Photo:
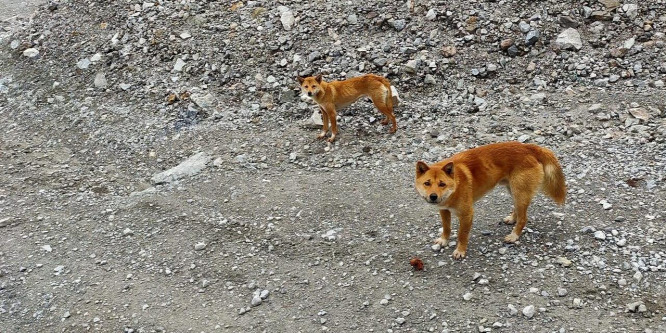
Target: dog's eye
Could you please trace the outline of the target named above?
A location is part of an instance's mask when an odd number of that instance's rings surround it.
[[[308,88],[307,84],[306,86],[305,84],[304,88]]]
[[[447,185],[443,182],[440,182],[439,185],[439,187],[444,187]]]
[[[431,186],[431,182],[430,181],[426,181],[424,184],[424,186]]]

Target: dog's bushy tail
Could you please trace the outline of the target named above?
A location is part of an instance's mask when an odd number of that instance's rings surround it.
[[[554,200],[557,204],[562,205],[565,203],[566,195],[566,187],[564,174],[558,160],[552,151],[546,148],[535,146],[539,150],[538,155],[539,162],[543,165],[544,175],[544,180],[542,186],[542,191]]]

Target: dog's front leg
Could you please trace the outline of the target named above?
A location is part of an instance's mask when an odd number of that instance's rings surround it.
[[[321,133],[317,136],[317,139],[323,139],[326,135],[328,131],[329,125],[329,119],[328,115],[326,111],[323,107],[320,106],[320,110],[322,118],[322,121],[323,125]]]
[[[451,214],[449,210],[442,209],[439,212],[441,218],[442,232],[440,237],[435,240],[435,244],[440,244],[443,248],[447,246],[449,241],[451,230]]]
[[[329,120],[331,125],[331,136],[327,141],[332,143],[335,139],[338,132],[337,125],[337,115],[336,110],[334,105],[331,106],[329,106],[325,107],[326,111],[327,111]]]
[[[469,234],[472,227],[473,219],[473,210],[469,209],[471,210],[458,212],[459,226],[457,240],[457,245],[455,250],[453,254],[454,259],[463,259],[466,255],[467,247],[469,238]]]

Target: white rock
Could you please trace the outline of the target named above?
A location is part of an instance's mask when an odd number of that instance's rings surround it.
[[[178,71],[178,72],[182,71],[182,70],[186,63],[183,59],[179,58],[178,58],[175,63],[173,69],[174,71]]]
[[[28,58],[33,58],[39,55],[39,50],[38,50],[35,48],[29,48],[23,51],[23,56],[30,57]]]
[[[518,312],[517,308],[513,305],[512,304],[508,304],[509,314],[512,316],[516,315]]]
[[[638,13],[638,5],[634,4],[624,4],[622,7],[623,12],[624,10],[625,15],[631,19],[635,19],[637,17]]]
[[[625,246],[627,241],[625,241],[627,240],[623,238],[618,240],[617,239],[616,245],[620,247],[624,247]]]
[[[188,32],[183,32],[180,34],[180,38],[184,40],[187,39],[191,38],[191,34]]]
[[[43,249],[45,251],[50,253],[51,251],[52,253],[52,248],[51,246],[47,244],[48,245],[44,245],[40,248]]]
[[[440,251],[441,247],[441,245],[439,244],[433,244],[431,247],[432,250],[438,252],[436,251]]]
[[[177,166],[163,172],[154,175],[151,179],[153,184],[159,184],[168,183],[180,179],[193,176],[201,172],[207,165],[211,158],[206,152],[199,152],[181,163]]]
[[[611,203],[604,199],[605,200],[600,200],[599,202],[604,210],[609,210],[613,207]]]
[[[194,247],[195,251],[199,251],[204,249],[206,246],[207,245],[203,242],[199,242],[194,245]]]
[[[534,305],[529,305],[525,307],[524,307],[522,311],[523,315],[527,317],[528,318],[532,318],[536,312],[536,310]]]
[[[127,91],[127,90],[132,87],[131,86],[130,84],[123,83],[119,84],[119,86],[123,91]]]
[[[281,17],[280,19],[284,29],[288,31],[292,29],[294,25],[295,21],[294,13],[289,10],[282,12]]]
[[[404,324],[406,320],[404,319],[406,318],[399,317],[395,319],[395,322],[400,325]]]
[[[559,46],[564,49],[571,49],[580,50],[582,47],[582,41],[579,33],[576,29],[572,28],[568,28],[558,35],[555,43]]]
[[[94,85],[97,89],[98,88],[102,89],[107,87],[108,83],[106,79],[105,74],[100,72],[101,73],[97,73],[94,80]]]
[[[101,60],[102,56],[100,53],[98,53],[94,54],[94,55],[90,57],[90,61],[93,62],[93,63],[98,61]]]
[[[133,231],[131,229],[127,228],[126,227],[123,231],[123,235],[132,235],[133,233]]]
[[[210,93],[203,94],[201,93],[195,93],[190,96],[190,98],[194,103],[205,111],[212,112],[217,105],[217,101],[215,97]]]
[[[76,65],[79,69],[86,69],[90,66],[91,62],[88,58],[83,58],[78,61]]]
[[[430,21],[436,20],[437,14],[435,10],[431,8],[426,14],[425,18]]]
[[[582,306],[582,300],[579,298],[574,298],[572,303],[575,308],[581,308]]]
[[[636,272],[633,276],[634,280],[635,279],[639,284],[640,282],[641,281],[643,276],[641,272],[640,271],[636,271]]]
[[[320,112],[321,111],[315,110],[309,118],[302,121],[301,125],[308,128],[321,128],[323,124],[323,123]]]
[[[259,295],[255,295],[252,299],[251,301],[251,305],[253,306],[257,306],[261,304],[263,302],[260,296]]]
[[[606,238],[606,236],[604,232],[599,230],[594,233],[594,238],[600,240],[605,240]]]
[[[472,293],[468,292],[464,294],[463,297],[464,300],[467,301],[471,300],[473,296]]]

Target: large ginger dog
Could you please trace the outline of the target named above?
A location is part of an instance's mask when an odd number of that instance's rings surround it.
[[[322,115],[323,127],[322,131],[317,138],[321,139],[325,138],[329,128],[329,121],[331,128],[331,136],[328,140],[330,143],[334,141],[338,132],[337,123],[337,110],[341,109],[350,105],[363,96],[369,97],[380,112],[387,116],[381,123],[385,125],[391,122],[392,126],[389,133],[394,133],[397,129],[396,119],[393,113],[393,103],[390,84],[389,80],[383,77],[377,75],[369,74],[340,81],[324,82],[321,74],[314,77],[298,77],[301,87],[303,93],[310,97],[319,105]]]
[[[473,217],[473,204],[498,184],[505,185],[513,198],[513,212],[503,220],[508,224],[515,223],[512,233],[506,236],[504,241],[510,243],[517,241],[527,221],[527,209],[536,192],[541,190],[560,205],[565,202],[566,190],[564,175],[557,159],[551,150],[532,144],[524,144],[517,142],[507,142],[486,145],[458,153],[443,161],[429,165],[421,161],[416,162],[415,187],[419,194],[430,204],[439,210],[443,230],[440,237],[434,242],[444,246],[448,245],[451,229],[451,213],[457,214],[459,224],[457,245],[452,257],[456,259],[465,258]]]

